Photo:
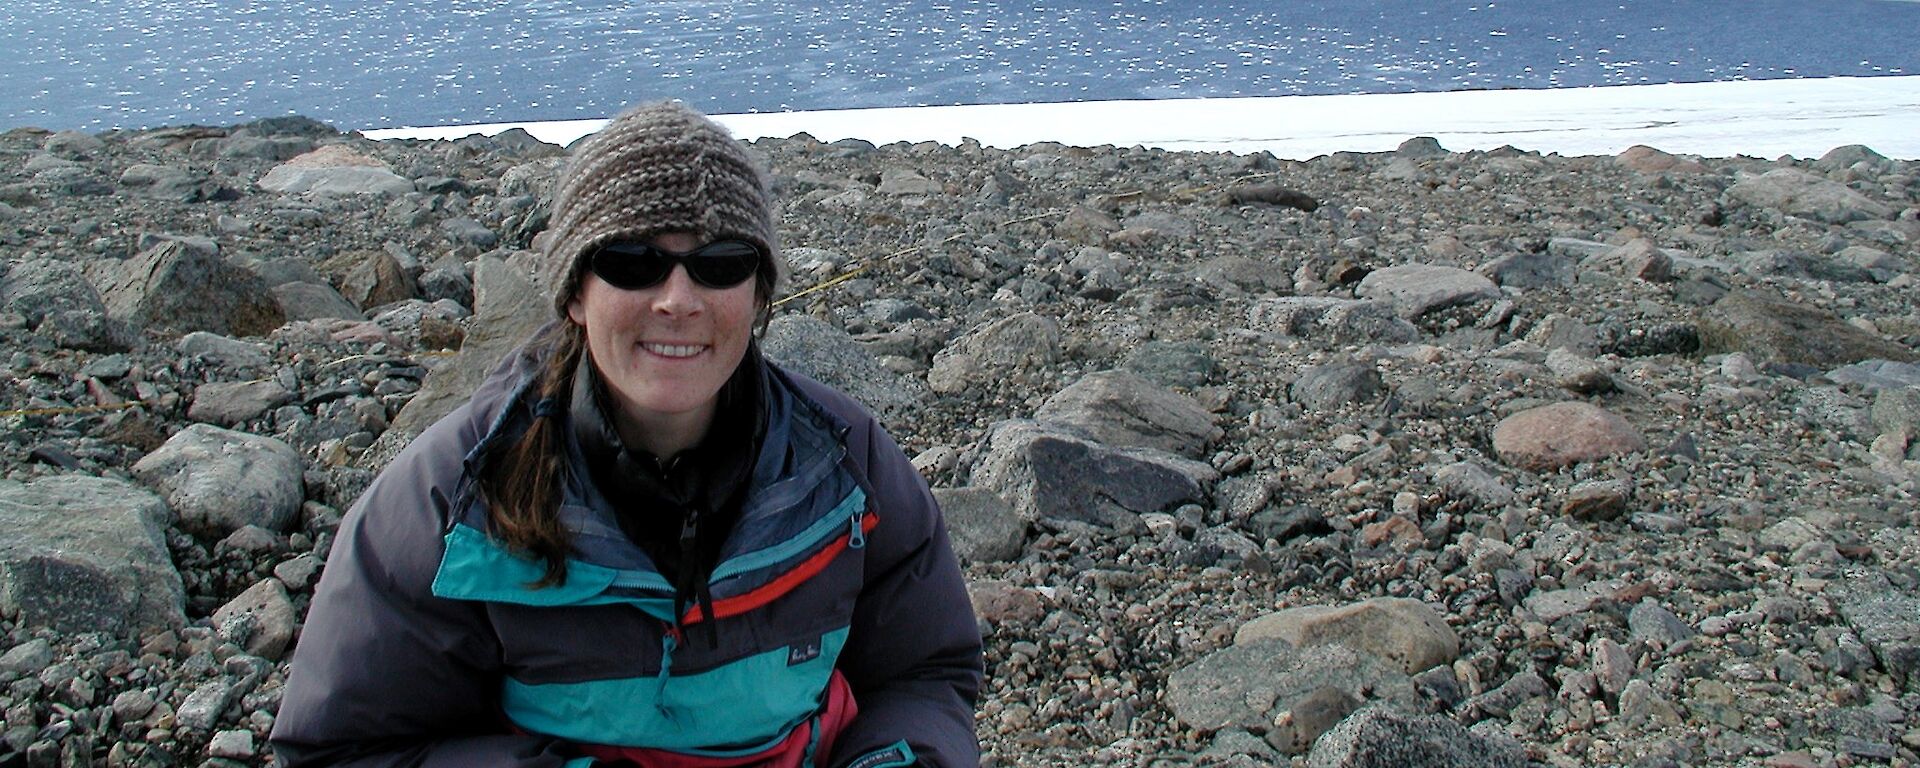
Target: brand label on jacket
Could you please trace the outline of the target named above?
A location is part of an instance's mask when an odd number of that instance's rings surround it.
[[[821,655],[822,647],[820,640],[816,639],[807,642],[790,646],[788,652],[787,666],[795,666],[816,659]]]

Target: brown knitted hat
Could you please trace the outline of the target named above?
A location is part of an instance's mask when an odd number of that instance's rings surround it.
[[[739,239],[759,245],[767,256],[757,277],[768,290],[777,276],[773,214],[766,174],[727,130],[677,101],[632,107],[580,144],[558,182],[547,235],[547,284],[555,289],[553,304],[562,319],[580,283],[585,258],[603,245],[619,241],[639,241],[664,232],[687,232],[702,240]]]

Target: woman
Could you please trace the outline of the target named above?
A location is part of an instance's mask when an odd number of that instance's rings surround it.
[[[779,274],[766,176],[724,129],[679,104],[655,104],[629,110],[581,145],[560,182],[544,250],[558,319],[496,369],[466,404],[421,435],[365,492],[339,531],[300,641],[271,741],[286,765],[531,766],[974,766],[979,758],[971,714],[982,675],[980,640],[939,512],[924,483],[871,415],[844,395],[766,362],[754,342]]]

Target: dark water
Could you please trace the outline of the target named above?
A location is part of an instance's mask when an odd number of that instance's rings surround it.
[[[1920,3],[1883,0],[1666,2],[1329,0],[1233,0],[986,3],[955,0],[606,2],[602,0],[288,0],[274,4],[230,0],[6,0],[0,12],[0,126],[96,129],[189,123],[228,124],[271,115],[306,114],[347,129],[603,117],[636,100],[678,97],[712,113],[888,106],[1520,88],[1920,73]]]

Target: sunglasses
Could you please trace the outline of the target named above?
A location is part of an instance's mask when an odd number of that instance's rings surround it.
[[[745,241],[721,240],[684,252],[675,252],[645,243],[617,243],[603,246],[590,257],[589,264],[594,274],[613,287],[625,290],[638,290],[651,287],[665,281],[676,265],[683,265],[691,278],[700,285],[714,289],[726,289],[740,284],[753,276],[763,258],[760,248]]]

